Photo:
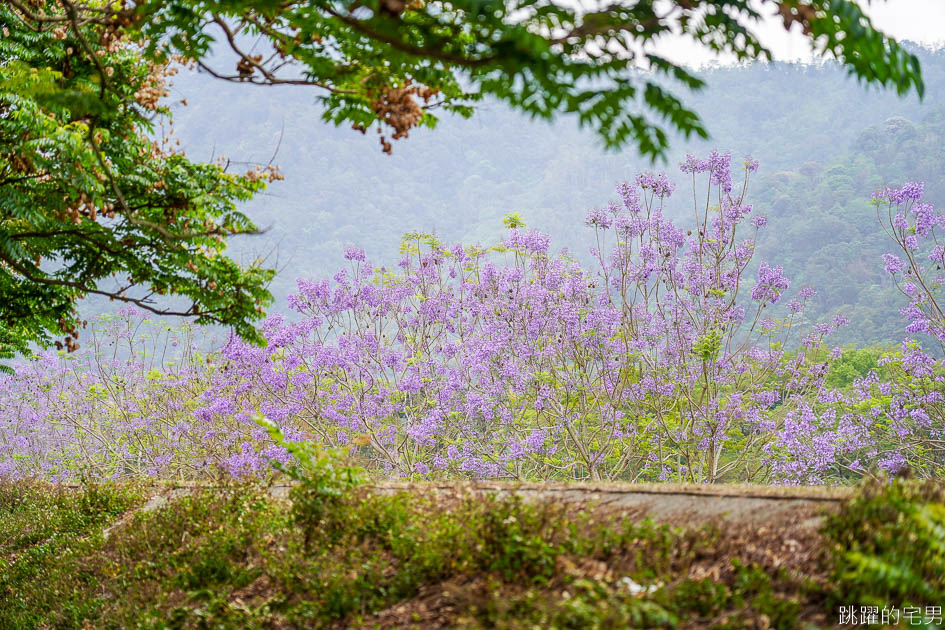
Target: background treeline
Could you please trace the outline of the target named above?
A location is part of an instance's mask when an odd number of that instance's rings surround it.
[[[606,153],[591,132],[579,129],[575,120],[533,121],[488,102],[472,120],[445,118],[436,131],[416,131],[394,146],[393,156],[382,155],[376,135],[329,127],[319,120],[318,94],[309,88],[261,88],[227,85],[195,73],[181,73],[172,89],[174,102],[186,97],[189,106],[175,105],[175,136],[193,159],[215,159],[223,155],[235,162],[267,162],[273,157],[287,177],[251,202],[250,213],[259,225],[271,227],[265,236],[234,241],[233,248],[241,257],[271,256],[281,269],[272,287],[278,311],[287,311],[285,296],[295,291],[295,279],[330,276],[341,266],[344,245],[361,245],[375,263],[394,264],[401,234],[412,230],[434,231],[447,241],[490,244],[502,236],[502,215],[517,210],[531,227],[550,233],[557,247],[566,247],[580,258],[590,245],[591,233],[573,229],[588,210],[616,198],[613,187],[643,169],[665,170],[679,185],[672,209],[682,220],[691,212],[690,187],[676,165],[687,151],[704,154],[709,147],[731,152],[736,161],[749,153],[762,163],[749,195],[757,210],[769,217],[754,260],[783,264],[794,288],[809,284],[819,291],[807,314],[814,321],[841,309],[854,323],[837,333],[836,343],[864,345],[894,341],[902,337],[901,297],[882,272],[881,253],[891,250],[868,199],[878,187],[914,180],[926,181],[926,200],[940,206],[945,200],[945,50],[919,50],[927,89],[924,101],[864,87],[833,65],[772,64],[706,69],[709,88],[688,97],[714,136],[709,142],[674,140],[674,157],[665,164],[650,165],[631,151]]]

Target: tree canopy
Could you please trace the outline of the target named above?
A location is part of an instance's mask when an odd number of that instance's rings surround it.
[[[681,132],[706,137],[707,131],[697,115],[666,87],[667,77],[696,90],[704,83],[689,70],[653,52],[649,43],[671,34],[703,44],[710,52],[732,54],[739,60],[771,59],[771,52],[752,30],[756,22],[777,13],[788,30],[797,24],[819,55],[838,59],[857,77],[905,92],[923,89],[918,60],[874,28],[855,0],[675,0],[661,3],[650,0],[598,3],[591,9],[572,3],[543,0],[289,0],[147,0],[140,2],[55,2],[44,10],[31,9],[25,0],[11,0],[28,23],[38,29],[71,24],[94,24],[117,30],[147,44],[147,56],[183,55],[214,76],[227,80],[261,84],[307,84],[322,89],[327,119],[364,129],[376,124],[396,138],[405,137],[413,126],[434,124],[436,108],[467,114],[482,96],[493,96],[532,115],[548,118],[560,113],[574,113],[613,147],[633,142],[644,155],[663,157],[669,141],[661,123]],[[225,42],[232,55],[224,61],[207,57],[213,41]]]
[[[8,4],[0,8],[0,190],[0,358],[25,349],[29,342],[53,342],[73,348],[77,338],[76,300],[94,293],[160,313],[193,316],[200,322],[229,324],[247,338],[257,338],[251,323],[270,299],[265,287],[273,274],[258,263],[244,268],[222,255],[226,236],[256,230],[249,220],[236,209],[236,202],[250,198],[276,171],[257,169],[239,177],[226,172],[225,165],[193,163],[175,149],[169,138],[154,140],[155,117],[167,112],[160,103],[170,65],[145,61],[138,47],[113,29],[57,23],[32,29]],[[156,295],[177,295],[185,298],[159,305]]]
[[[619,2],[589,10],[552,2],[476,0],[284,1],[255,0],[118,2],[54,0],[9,0],[0,7],[0,209],[0,358],[66,334],[65,346],[75,346],[78,298],[97,293],[160,313],[185,315],[234,326],[244,338],[260,339],[251,324],[271,299],[265,287],[273,273],[258,260],[244,267],[222,255],[226,237],[256,230],[236,206],[280,174],[270,166],[259,166],[242,175],[231,173],[229,163],[195,163],[176,150],[169,134],[155,141],[159,129],[168,132],[164,80],[177,63],[192,63],[221,80],[265,85],[302,84],[317,87],[327,120],[363,131],[376,127],[384,151],[418,125],[434,126],[438,110],[470,115],[477,101],[489,95],[538,118],[573,113],[612,147],[632,144],[653,160],[666,155],[669,129],[706,138],[709,130],[669,87],[701,88],[703,79],[651,51],[650,42],[674,32],[741,60],[771,59],[771,53],[751,30],[764,10],[777,10],[788,29],[798,24],[820,55],[836,58],[861,80],[923,94],[918,58],[875,29],[854,0],[691,0]],[[213,41],[223,42],[232,56],[211,55]]]

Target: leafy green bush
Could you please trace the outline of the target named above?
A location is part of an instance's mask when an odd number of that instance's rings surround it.
[[[63,627],[81,627],[81,620],[97,617],[101,601],[84,595],[97,583],[94,558],[104,541],[103,528],[113,523],[124,513],[143,501],[143,489],[122,485],[86,485],[78,492],[48,484],[30,483],[10,484],[0,480],[0,628],[14,629],[40,627],[51,624]]]
[[[894,480],[890,482],[873,481],[864,485],[862,492],[827,519],[824,532],[833,546],[832,550],[836,563],[832,576],[835,586],[834,596],[839,606],[852,603],[883,606],[940,606],[945,599],[945,488],[942,484],[929,481]]]
[[[320,535],[320,545],[332,546],[337,542],[348,524],[344,519],[333,518],[343,498],[348,492],[362,483],[366,472],[361,468],[347,464],[347,450],[340,448],[326,447],[314,441],[288,441],[279,427],[269,419],[260,416],[256,422],[264,428],[276,444],[285,448],[293,458],[286,464],[273,460],[274,466],[299,484],[292,490],[293,502],[292,511],[296,521],[305,530],[305,542],[307,546],[315,533]]]

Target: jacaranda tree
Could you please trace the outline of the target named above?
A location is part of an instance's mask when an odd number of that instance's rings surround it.
[[[748,274],[756,231],[767,223],[746,200],[748,180],[758,163],[746,161],[743,184],[733,183],[729,156],[713,153],[704,161],[691,156],[681,167],[699,188],[693,219],[680,228],[664,216],[663,205],[675,188],[664,175],[644,174],[618,187],[620,202],[589,213],[587,222],[597,236],[596,264],[588,270],[569,258],[551,254],[548,236],[513,226],[503,244],[493,249],[446,247],[427,234],[408,238],[399,270],[377,270],[357,248],[345,252],[352,268],[322,282],[299,281],[300,293],[289,300],[304,319],[291,322],[273,316],[262,326],[269,345],[260,349],[234,339],[223,351],[227,369],[219,373],[198,415],[209,424],[239,417],[249,424],[257,413],[328,445],[352,444],[371,467],[396,475],[422,474],[482,477],[714,481],[814,477],[812,465],[781,445],[794,433],[792,421],[822,388],[829,364],[816,358],[824,337],[846,321],[841,317],[807,331],[793,349],[784,345],[814,290],[803,288],[788,301],[787,318],[770,316],[771,307],[787,295],[789,284],[780,267],[762,262],[754,280]]]
[[[843,351],[824,342],[833,329],[848,323],[842,315],[811,325],[803,313],[816,292],[810,287],[792,288],[776,263],[752,264],[756,234],[768,224],[747,201],[748,182],[758,165],[747,159],[734,180],[729,155],[711,153],[707,159],[687,158],[680,167],[697,194],[674,195],[675,187],[665,175],[644,174],[617,187],[618,200],[588,213],[593,263],[583,266],[566,254],[553,254],[548,236],[526,230],[521,217],[509,216],[505,241],[491,248],[446,246],[431,235],[409,234],[396,268],[377,267],[357,248],[346,249],[347,267],[329,280],[298,282],[299,293],[289,299],[296,318],[270,317],[262,326],[265,348],[232,337],[219,354],[200,356],[184,331],[155,336],[132,306],[92,330],[90,346],[71,354],[46,352],[0,380],[0,476],[53,478],[141,476],[204,478],[218,474],[270,474],[269,460],[287,461],[289,453],[271,438],[273,424],[291,441],[313,439],[328,447],[345,447],[376,476],[434,478],[592,479],[838,483],[911,469],[921,477],[943,476],[943,365],[913,338],[887,357],[883,369],[853,381],[829,378]],[[945,217],[921,200],[921,184],[878,192],[877,206],[900,250],[884,261],[907,297],[908,333],[941,340],[942,247],[937,236]],[[663,208],[693,198],[692,217],[669,221]]]

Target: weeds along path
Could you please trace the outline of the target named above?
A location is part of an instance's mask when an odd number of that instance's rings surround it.
[[[718,521],[756,526],[789,524],[796,529],[815,531],[821,525],[824,511],[836,507],[853,493],[850,488],[834,487],[796,487],[749,485],[642,484],[540,483],[486,482],[391,482],[366,483],[365,488],[380,494],[392,494],[403,492],[431,495],[439,501],[448,502],[473,494],[504,496],[519,495],[525,500],[564,503],[577,509],[589,508],[599,513],[617,512],[635,520],[647,518],[677,526],[695,526]],[[138,511],[146,512],[157,509],[199,487],[214,487],[213,484],[167,484],[155,486],[153,495]],[[269,487],[269,494],[275,499],[288,499],[292,484],[276,484]],[[132,517],[131,512],[106,530],[106,534]]]

